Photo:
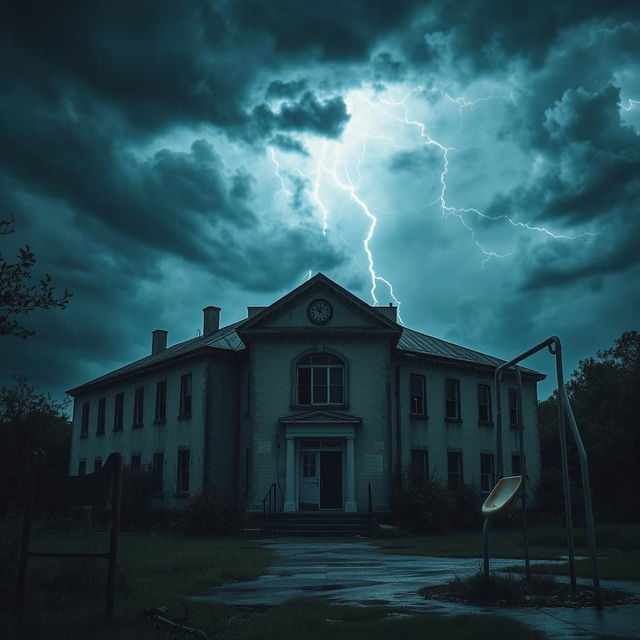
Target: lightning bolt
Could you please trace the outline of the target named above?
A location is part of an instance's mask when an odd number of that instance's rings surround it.
[[[622,109],[626,111],[629,111],[633,109],[636,105],[640,105],[640,101],[639,100],[627,99],[627,105],[621,105]]]
[[[368,139],[384,140],[397,148],[413,150],[415,146],[402,145],[391,137],[369,131],[355,131],[350,123],[343,133],[343,141],[347,134],[359,140],[360,148],[354,160],[343,142],[323,140],[317,153],[311,154],[316,157],[314,169],[306,174],[298,166],[293,170],[306,182],[308,195],[321,217],[323,235],[327,235],[329,227],[329,208],[322,196],[325,177],[335,187],[346,194],[349,199],[364,216],[369,224],[362,242],[367,261],[367,270],[371,281],[370,293],[373,304],[378,305],[377,288],[382,284],[387,287],[391,298],[398,307],[398,320],[402,322],[399,310],[401,303],[395,294],[392,283],[377,272],[371,244],[374,239],[379,219],[361,192],[361,168],[366,156]],[[472,218],[509,225],[515,229],[544,235],[555,240],[572,240],[599,235],[594,233],[565,234],[557,233],[546,227],[535,225],[515,219],[507,214],[492,216],[475,207],[456,207],[449,202],[447,181],[451,155],[462,150],[436,139],[430,135],[427,124],[410,115],[409,99],[419,88],[406,93],[398,100],[381,97],[375,101],[368,97],[363,90],[354,92],[345,99],[349,113],[353,116],[356,108],[354,97],[388,120],[394,121],[403,127],[415,130],[423,145],[433,147],[440,155],[442,164],[439,175],[439,193],[435,200],[426,206],[438,205],[443,218],[455,218],[465,229],[482,256],[481,268],[494,258],[502,259],[515,254],[515,243],[511,251],[499,252],[486,246],[479,240],[471,222]],[[459,114],[465,109],[473,108],[479,103],[494,99],[493,90],[490,95],[471,101],[463,97],[455,98],[446,93],[441,93],[445,99],[457,105]],[[289,200],[294,195],[287,187],[273,148],[270,148],[270,155],[280,187],[277,193],[283,193]],[[629,100],[628,111],[639,102]],[[327,159],[331,148],[332,160]]]
[[[276,195],[282,193],[289,200],[293,197],[293,193],[287,189],[284,179],[280,172],[280,164],[276,158],[275,153],[273,147],[269,147],[270,156],[273,163],[275,167],[275,174],[280,183],[281,187],[276,193]]]

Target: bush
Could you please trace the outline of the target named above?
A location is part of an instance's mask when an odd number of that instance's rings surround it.
[[[147,528],[151,522],[151,505],[154,493],[152,473],[150,469],[134,470],[125,467],[123,474],[122,503],[121,514],[121,530]]]
[[[458,487],[449,491],[451,511],[450,512],[450,522],[452,527],[458,529],[466,529],[479,528],[482,523],[482,514],[481,509],[482,501],[482,497],[477,487],[466,484],[462,484]]]
[[[431,479],[422,480],[412,479],[407,488],[396,487],[392,494],[392,509],[398,523],[413,533],[442,533],[449,529],[450,507],[446,488],[439,481]]]
[[[237,510],[226,506],[213,489],[191,500],[184,510],[183,517],[183,528],[186,533],[192,535],[225,535],[238,532],[242,525],[241,517]]]

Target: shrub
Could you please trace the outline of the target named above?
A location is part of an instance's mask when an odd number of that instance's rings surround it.
[[[450,518],[451,526],[458,529],[466,529],[479,528],[482,523],[482,515],[481,511],[482,497],[477,487],[466,484],[462,484],[456,488],[449,491],[450,504]]]
[[[194,498],[185,507],[183,515],[183,526],[185,533],[193,535],[225,535],[239,531],[242,524],[240,515],[237,510],[229,507],[217,496],[216,491],[212,489]]]
[[[150,469],[134,470],[125,467],[123,474],[122,503],[121,514],[121,526],[122,530],[143,528],[149,526],[151,519],[151,504],[154,493],[152,473]]]
[[[446,488],[439,481],[432,479],[420,480],[412,479],[406,488],[396,487],[392,495],[392,508],[398,523],[413,533],[441,533],[447,530],[449,526],[450,507]]]

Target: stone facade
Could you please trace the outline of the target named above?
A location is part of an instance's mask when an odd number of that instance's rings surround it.
[[[373,308],[327,278],[319,274],[268,307],[251,307],[247,320],[219,329],[219,309],[205,308],[204,336],[167,348],[164,333],[155,331],[152,355],[71,390],[74,404],[71,474],[90,472],[113,451],[120,451],[128,465],[153,468],[157,487],[156,507],[176,509],[211,486],[230,504],[249,511],[262,511],[264,497],[275,482],[277,510],[333,509],[347,511],[367,511],[370,492],[375,511],[388,511],[392,483],[406,481],[410,474],[427,474],[450,484],[461,482],[479,485],[485,492],[495,479],[495,390],[493,371],[503,361],[404,328],[395,322],[395,308]],[[542,375],[522,368],[523,437],[527,473],[533,485],[538,481],[540,462],[536,417],[536,385]],[[519,471],[518,430],[509,424],[514,416],[515,382],[507,378],[502,388],[504,475]]]

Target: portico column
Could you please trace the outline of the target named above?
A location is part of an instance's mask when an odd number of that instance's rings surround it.
[[[355,466],[354,443],[354,436],[349,436],[346,441],[346,468],[345,473],[346,485],[345,508],[345,512],[356,512],[357,508],[355,496]]]
[[[283,508],[284,512],[296,512],[295,491],[295,442],[294,438],[287,435],[286,438],[286,465],[285,488],[285,500]]]

